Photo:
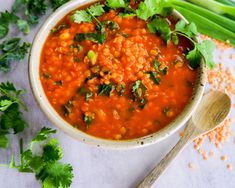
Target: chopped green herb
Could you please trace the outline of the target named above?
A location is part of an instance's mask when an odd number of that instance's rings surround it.
[[[101,23],[103,24],[109,29],[113,31],[113,30],[117,30],[121,28],[119,27],[118,23],[114,22],[115,21],[111,21],[107,20],[109,21],[105,21]]]
[[[141,82],[143,81],[138,80],[133,84],[132,89],[133,100],[139,103],[139,107],[142,109],[143,109],[147,102],[146,98],[145,97],[145,93],[146,95],[147,87]]]
[[[168,71],[168,67],[163,67],[165,68],[161,69],[161,73],[164,75],[167,75]]]
[[[81,52],[83,49],[83,48],[80,44],[76,43],[75,43],[71,45],[70,44],[70,48],[74,49],[75,48],[79,51],[77,52]]]
[[[160,64],[159,61],[155,60],[153,61],[154,67],[154,69],[157,71],[159,71]]]
[[[64,112],[64,116],[66,117],[70,115],[72,113],[73,103],[70,99],[63,107]]]
[[[144,109],[144,108],[148,101],[144,98],[140,100],[139,108]]]
[[[85,99],[88,103],[89,99],[93,96],[93,93],[84,87],[81,87],[78,92],[80,95],[84,95],[85,97]]]
[[[61,80],[57,81],[55,81],[54,84],[59,86],[63,86],[63,81]]]
[[[43,72],[43,77],[46,79],[50,79],[51,77],[51,75],[50,74],[45,72],[44,74]]]
[[[77,57],[74,57],[74,62],[79,63],[81,62],[81,59]]]
[[[89,50],[87,54],[87,56],[89,60],[92,65],[96,65],[95,64],[97,60],[98,55],[92,50]]]
[[[116,88],[119,94],[119,96],[123,96],[123,95],[125,92],[125,86],[126,85],[122,84],[120,85]]]
[[[150,75],[150,79],[157,85],[161,84],[160,83],[160,77],[158,77],[156,72],[151,71],[147,71],[149,72],[145,72]]]
[[[103,43],[105,42],[106,38],[106,33],[104,32],[97,32],[95,33],[77,33],[75,36],[74,40],[78,42],[80,42],[86,40],[90,40],[96,43],[104,44]]]
[[[110,96],[110,93],[113,91],[114,87],[112,84],[100,84],[98,88],[98,95],[103,95]]]
[[[66,24],[61,24],[59,25],[51,30],[51,31],[53,34],[57,33],[63,29],[66,28],[68,28],[68,25]]]
[[[84,123],[85,123],[87,128],[90,128],[88,127],[92,124],[93,118],[87,115],[84,115],[84,119],[83,117]]]

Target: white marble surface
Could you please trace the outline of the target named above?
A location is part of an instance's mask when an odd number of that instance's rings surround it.
[[[64,150],[64,162],[71,163],[74,168],[75,177],[71,187],[75,188],[79,187],[84,188],[131,188],[135,186],[138,181],[142,179],[153,166],[166,154],[179,138],[178,133],[161,142],[161,143],[138,149],[128,150],[112,150],[97,148],[79,142],[69,137],[59,130],[56,136],[60,141]],[[235,188],[235,170],[228,171],[225,164],[230,163],[235,166],[235,149],[234,138],[232,138],[218,151],[214,146],[207,143],[205,147],[210,151],[214,151],[216,155],[205,162],[194,150],[192,144],[187,147],[183,152],[175,161],[168,170],[153,187],[160,188]],[[44,125],[55,128],[37,106],[30,90],[27,73],[27,58],[19,64],[14,64],[11,72],[7,74],[0,73],[0,81],[4,81],[9,80],[15,83],[17,87],[26,89],[27,93],[24,97],[24,101],[31,110],[23,115],[29,123],[29,127],[24,132],[18,136],[11,136],[11,146],[6,150],[0,149],[0,163],[8,163],[12,153],[19,153],[18,137],[24,137],[27,143],[38,130]],[[40,182],[36,181],[34,174],[29,174],[19,173],[15,170],[0,167],[0,188],[37,188],[41,187]],[[0,11],[9,10],[14,0],[0,0]],[[30,35],[23,38],[31,42],[39,26],[31,31]],[[225,60],[226,65],[234,69],[235,62]],[[220,156],[224,154],[228,155],[228,161],[224,162],[220,160]],[[195,169],[188,169],[188,162],[194,162]],[[228,56],[235,51],[230,50],[225,52]],[[46,16],[41,19],[41,23],[45,20]],[[12,32],[11,35],[17,35],[17,32]],[[218,56],[218,50],[215,55]]]

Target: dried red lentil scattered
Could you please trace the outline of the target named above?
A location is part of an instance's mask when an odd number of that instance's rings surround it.
[[[223,161],[227,161],[227,156],[223,155],[222,157],[221,155],[221,160]]]
[[[233,168],[232,164],[227,164],[227,168],[228,170],[232,170]]]
[[[209,86],[211,91],[214,90],[218,90],[226,93],[232,97],[235,95],[235,77],[231,69],[224,66],[223,63],[218,63],[214,69],[210,70],[208,70],[207,74]],[[200,136],[194,140],[194,149],[198,151],[198,153],[202,156],[204,160],[208,160],[208,155],[204,149],[202,149],[202,146],[205,140],[206,139],[207,139],[218,148],[219,148],[232,136],[232,132],[231,128],[232,120],[231,118],[227,118],[222,124],[215,129],[205,134]],[[222,51],[227,49],[234,48],[228,43],[223,43],[216,40],[212,40],[215,42],[217,49],[222,50]],[[227,157],[228,156],[225,155],[221,156],[221,160],[226,161],[227,161]],[[235,54],[231,54],[228,59],[234,60],[235,58]],[[232,164],[227,164],[227,169],[232,170]],[[212,157],[215,155],[214,152],[210,151],[209,156]],[[224,58],[223,52],[222,54],[219,58],[219,60],[223,60]],[[209,38],[206,36],[202,35],[201,38],[202,40]],[[235,104],[233,104],[234,109],[235,108]]]

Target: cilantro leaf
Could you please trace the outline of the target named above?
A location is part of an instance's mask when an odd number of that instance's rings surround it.
[[[48,138],[51,134],[55,134],[56,132],[56,130],[53,130],[50,128],[43,127],[37,135],[32,139],[32,143],[43,141],[47,139],[48,139]]]
[[[0,71],[7,72],[10,70],[10,63],[13,61],[19,61],[23,59],[25,59],[24,58],[28,52],[28,48],[30,47],[30,43],[24,42],[20,47],[20,39],[18,38],[11,38],[13,39],[6,40],[1,44],[0,45],[0,50],[2,51],[2,55],[0,55]]]
[[[92,117],[88,116],[89,115],[84,115],[83,119],[85,123],[87,128],[90,128],[88,127],[92,124],[93,120]]]
[[[0,147],[4,147],[4,148],[8,146],[8,139],[6,135],[11,133],[13,130],[14,134],[16,134],[23,131],[27,124],[23,118],[22,119],[22,114],[20,110],[20,105],[26,109],[25,105],[23,103],[20,98],[20,95],[24,92],[21,90],[16,90],[15,86],[11,83],[9,82],[5,82],[7,83],[0,83]]]
[[[107,4],[107,6],[114,9],[117,8],[124,8],[128,6],[127,2],[124,0],[106,0]]]
[[[76,11],[71,17],[71,20],[74,22],[80,24],[78,23],[85,22],[91,22],[92,20],[92,19],[91,15],[84,10],[78,10],[80,11]]]
[[[55,10],[61,6],[71,0],[50,0],[53,10]]]
[[[43,146],[43,154],[42,156],[44,161],[51,162],[57,161],[61,159],[62,159],[63,155],[62,149],[59,145],[59,141],[56,139],[51,139],[47,144]]]
[[[15,103],[19,104],[20,105],[26,110],[27,110],[26,106],[23,103],[19,97],[24,93],[24,90],[16,90],[15,85],[14,87],[13,83],[7,82],[6,83],[2,82],[1,84],[0,82],[0,94],[5,97],[0,99],[4,100],[6,99],[11,100],[12,104]]]
[[[98,3],[94,5],[93,5],[88,8],[87,7],[87,12],[90,12],[88,13],[94,17],[99,16],[101,16],[104,12],[105,14],[104,8],[103,10],[103,5],[102,5]]]
[[[21,31],[25,34],[29,34],[30,30],[30,27],[27,21],[25,20],[19,19],[17,22],[18,27],[20,31]]]
[[[110,93],[113,91],[114,87],[112,84],[100,84],[98,88],[98,95],[103,95],[110,96]]]
[[[166,0],[145,0],[145,1],[140,3],[137,10],[136,11],[137,17],[139,17],[141,19],[146,20],[151,17],[155,15],[155,14],[159,14],[163,16],[164,16],[168,15],[171,10],[172,10],[168,4],[168,1]]]
[[[160,77],[158,77],[156,72],[150,71],[146,73],[150,75],[150,79],[157,85],[161,84],[160,83]]]
[[[55,188],[59,187],[63,188],[67,188],[71,185],[73,177],[72,170],[73,170],[71,165],[67,164],[63,164],[58,162],[53,162],[55,163],[48,164],[44,167],[36,177],[42,181],[42,183],[43,187],[48,188],[50,188],[55,187]]]
[[[21,154],[20,161],[20,165],[15,165],[15,161],[13,156],[9,167],[18,169],[18,171],[23,172],[28,172],[35,173],[36,178],[42,182],[42,187],[47,188],[56,188],[58,187],[63,188],[67,188],[71,185],[73,177],[73,172],[72,174],[73,169],[71,165],[59,162],[63,155],[63,153],[58,140],[53,138],[49,140],[47,139],[51,133],[55,133],[55,131],[44,127],[34,138],[31,142],[30,148],[24,151],[23,148],[23,141],[20,148]],[[31,151],[33,151],[33,143],[38,142],[42,142],[40,141],[44,141],[41,152],[37,152],[40,154],[35,154]]]
[[[94,33],[77,33],[75,36],[74,40],[78,42],[80,42],[86,40],[91,40],[93,42],[103,44],[105,42],[106,38],[106,33],[104,32],[98,32]]]
[[[134,101],[139,103],[139,106],[142,110],[147,103],[147,100],[145,95],[147,91],[147,87],[143,84],[141,80],[137,80],[132,86],[132,98]]]
[[[4,37],[8,34],[9,30],[8,26],[2,23],[0,23],[0,39],[4,38]]]
[[[85,22],[91,22],[93,18],[97,17],[95,16],[100,16],[105,12],[103,8],[103,5],[102,5],[98,3],[94,5],[93,5],[88,8],[84,10],[78,10],[71,16],[71,20],[74,22],[80,24],[78,23]]]
[[[170,42],[171,36],[171,32],[169,23],[166,21],[167,20],[159,17],[157,17],[152,20],[152,21],[147,24],[148,29],[153,33],[157,33],[158,32],[163,37],[164,41],[168,44],[169,40]]]
[[[175,26],[175,32],[180,32],[186,35],[190,38],[191,38],[198,35],[198,33],[196,25],[194,23],[186,24],[186,22],[182,20],[180,20]]]
[[[0,111],[4,112],[2,111],[4,111],[11,106],[14,102],[8,99],[2,99],[2,101],[0,96]]]
[[[0,125],[1,129],[6,130],[14,129],[14,134],[16,134],[23,131],[27,124],[23,118],[22,119],[21,113],[19,109],[19,105],[15,103],[16,104],[13,104],[5,110],[1,117],[0,118]]]

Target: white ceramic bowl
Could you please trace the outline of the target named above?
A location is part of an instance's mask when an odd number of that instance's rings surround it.
[[[198,70],[198,76],[195,88],[194,89],[193,95],[185,108],[182,113],[179,114],[176,119],[164,128],[157,132],[147,136],[135,139],[121,141],[107,140],[95,137],[87,134],[75,128],[65,121],[55,110],[51,105],[46,96],[43,89],[40,79],[39,75],[40,57],[43,46],[52,28],[54,28],[60,20],[70,12],[84,5],[89,3],[96,2],[96,0],[87,0],[79,1],[75,0],[68,3],[61,7],[50,16],[42,26],[34,39],[30,54],[29,61],[29,74],[30,82],[32,89],[34,95],[39,105],[42,110],[46,115],[57,127],[70,136],[82,142],[94,145],[98,147],[119,148],[126,148],[124,149],[134,148],[151,144],[158,142],[166,138],[175,132],[186,123],[191,116],[194,111],[197,107],[202,97],[204,91],[204,87],[206,82],[206,69],[202,61]],[[173,16],[178,19],[183,19],[186,21],[178,12],[174,11]]]

